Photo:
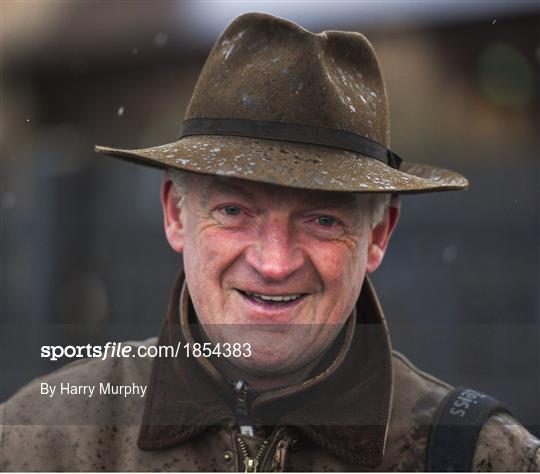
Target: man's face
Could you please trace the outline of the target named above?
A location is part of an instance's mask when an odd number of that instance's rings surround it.
[[[252,355],[248,358],[229,361],[247,370],[259,373],[285,374],[299,369],[318,357],[328,348],[351,313],[361,288],[366,271],[372,271],[380,262],[387,241],[371,228],[371,210],[369,198],[352,194],[302,190],[229,178],[195,175],[187,182],[187,190],[181,209],[176,208],[177,198],[169,185],[165,184],[163,196],[167,236],[174,249],[183,253],[187,285],[200,322],[211,342],[250,343]]]

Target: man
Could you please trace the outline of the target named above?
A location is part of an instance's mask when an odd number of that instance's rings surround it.
[[[236,19],[218,39],[203,69],[186,114],[180,141],[144,150],[122,150],[98,147],[98,151],[169,169],[161,190],[166,238],[173,249],[183,254],[185,275],[179,275],[160,338],[128,346],[140,355],[153,347],[180,348],[180,353],[155,358],[127,357],[80,361],[28,385],[3,406],[2,468],[9,470],[366,471],[412,471],[419,470],[532,471],[540,469],[540,441],[531,435],[496,400],[471,389],[456,390],[417,369],[401,355],[392,351],[383,314],[367,275],[379,267],[399,216],[399,193],[464,189],[468,180],[451,171],[404,162],[388,149],[389,139],[387,101],[377,58],[366,38],[356,33],[330,31],[315,35],[290,22],[262,14],[247,14]],[[95,383],[148,387],[145,397],[72,397],[69,393],[44,399],[41,390],[68,383],[80,392]]]

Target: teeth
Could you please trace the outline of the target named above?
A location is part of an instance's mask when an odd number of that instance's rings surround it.
[[[260,299],[264,301],[283,302],[287,302],[295,300],[301,297],[303,295],[301,294],[290,295],[276,296],[272,296],[246,292],[247,295]]]

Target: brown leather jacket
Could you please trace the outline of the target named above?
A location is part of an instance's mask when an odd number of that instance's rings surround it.
[[[235,406],[238,402],[236,392],[208,359],[190,357],[86,359],[74,363],[28,384],[1,406],[0,470],[16,471],[243,471],[247,460],[256,459],[259,471],[425,471],[426,448],[429,429],[435,411],[451,387],[414,367],[406,358],[391,348],[382,312],[370,282],[366,281],[354,312],[335,344],[309,378],[300,385],[256,395],[250,402],[250,415],[259,425],[255,436],[240,435],[235,428]],[[538,471],[540,467],[540,441],[507,414],[494,414],[482,428],[475,451],[473,467],[475,471]],[[131,344],[135,351],[140,346],[171,345],[194,339],[189,323],[193,313],[185,284],[179,278],[160,338]],[[68,382],[77,386],[107,384],[148,386],[145,397],[101,395],[66,395],[51,397],[39,394],[42,384],[57,385]]]

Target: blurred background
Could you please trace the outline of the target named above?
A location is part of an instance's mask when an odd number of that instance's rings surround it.
[[[421,368],[455,385],[468,385],[487,392],[507,403],[523,423],[540,435],[540,77],[540,1],[452,2],[152,2],[50,1],[1,1],[0,299],[0,401],[5,399],[24,383],[60,365],[39,359],[39,344],[84,344],[101,340],[146,338],[158,334],[181,258],[167,246],[162,228],[159,194],[162,172],[94,154],[94,143],[135,149],[176,141],[190,94],[212,43],[231,20],[245,11],[260,11],[288,18],[311,30],[338,29],[361,31],[371,40],[380,59],[389,94],[393,150],[406,159],[455,169],[471,179],[470,191],[403,197],[403,216],[384,263],[374,278],[392,333],[393,345]]]

